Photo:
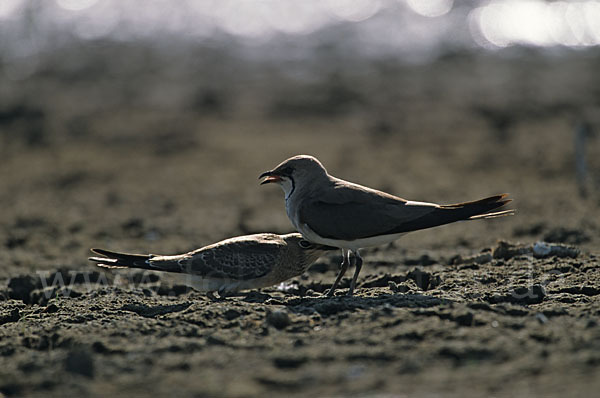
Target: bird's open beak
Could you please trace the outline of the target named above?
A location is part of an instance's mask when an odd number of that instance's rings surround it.
[[[263,173],[259,176],[259,180],[265,177],[267,177],[259,184],[262,185],[270,183],[278,182],[282,181],[281,177],[279,175],[275,174],[271,171],[268,171]]]

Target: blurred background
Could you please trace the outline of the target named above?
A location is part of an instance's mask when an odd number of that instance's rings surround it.
[[[502,192],[511,192],[518,215],[508,219],[448,226],[406,236],[395,247],[414,256],[431,249],[454,253],[478,251],[501,239],[531,241],[539,239],[580,245],[592,251],[598,247],[600,232],[600,1],[470,0],[230,0],[181,1],[151,0],[0,0],[0,208],[0,259],[6,277],[32,268],[85,267],[89,247],[97,246],[126,251],[172,253],[195,248],[234,235],[256,232],[287,232],[293,230],[285,214],[282,193],[274,186],[259,187],[257,176],[291,155],[307,153],[318,157],[333,175],[411,199],[447,203],[470,200]]]

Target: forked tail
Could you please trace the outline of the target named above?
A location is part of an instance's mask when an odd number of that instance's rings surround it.
[[[490,211],[501,207],[512,201],[511,199],[507,199],[508,194],[501,194],[474,201],[439,206],[445,210],[450,210],[454,217],[458,217],[453,221],[466,220],[471,220],[493,218],[504,216],[513,215],[515,211],[513,209],[494,212]]]
[[[90,251],[106,257],[89,257],[89,260],[95,262],[97,266],[108,268],[136,268],[153,270],[154,268],[150,266],[149,261],[151,255],[120,253],[102,249],[94,248]]]
[[[512,200],[507,198],[508,194],[501,194],[474,201],[447,205],[441,205],[433,211],[423,216],[402,225],[402,229],[397,232],[406,232],[443,225],[458,221],[484,219],[513,215],[515,210],[507,210],[492,212],[492,211],[505,205]]]

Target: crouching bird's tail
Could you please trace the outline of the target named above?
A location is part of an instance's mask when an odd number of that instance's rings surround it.
[[[149,262],[151,255],[120,253],[102,249],[93,248],[91,251],[105,257],[89,257],[89,260],[95,262],[97,266],[108,268],[135,268],[152,270],[156,269],[150,266]]]

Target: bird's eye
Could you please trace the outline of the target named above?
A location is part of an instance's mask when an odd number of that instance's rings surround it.
[[[293,168],[291,167],[287,167],[282,170],[281,171],[282,174],[287,176],[291,176],[293,171]]]
[[[311,243],[305,240],[300,240],[299,242],[299,246],[302,248],[306,249],[311,247],[312,245]]]

